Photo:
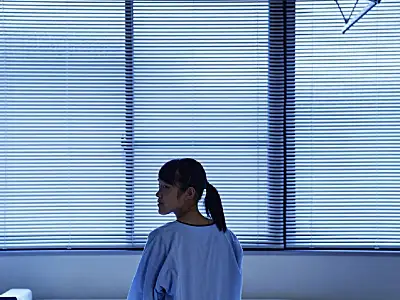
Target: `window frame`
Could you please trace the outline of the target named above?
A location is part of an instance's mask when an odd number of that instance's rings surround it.
[[[324,247],[303,247],[289,246],[286,241],[287,231],[287,220],[296,219],[296,215],[289,215],[288,208],[288,199],[295,205],[295,97],[295,58],[296,22],[296,0],[269,0],[269,43],[268,54],[269,66],[268,83],[269,99],[267,99],[269,107],[269,140],[277,141],[268,146],[268,159],[271,163],[268,171],[270,180],[268,190],[277,191],[274,195],[275,199],[265,199],[267,206],[282,200],[282,213],[267,216],[271,219],[279,219],[283,222],[279,233],[283,238],[283,242],[280,248],[266,246],[250,247],[244,247],[244,251],[261,252],[286,252],[296,250],[314,252],[318,251],[353,252],[383,253],[381,252],[400,253],[400,248],[381,249],[352,247],[334,247],[330,248]],[[126,208],[125,219],[126,245],[132,245],[121,248],[79,248],[68,250],[72,252],[87,251],[142,251],[143,247],[135,246],[134,237],[134,200],[135,192],[133,188],[134,164],[134,150],[133,146],[134,136],[133,128],[134,122],[134,71],[133,46],[134,40],[133,29],[133,0],[125,0],[125,93],[126,105],[125,122],[126,130],[121,145],[125,151],[126,171]],[[24,249],[0,249],[1,252],[61,251],[65,251],[65,248],[35,248],[34,250]],[[284,194],[279,195],[280,189]]]

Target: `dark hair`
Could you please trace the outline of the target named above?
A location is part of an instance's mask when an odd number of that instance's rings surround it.
[[[208,217],[211,217],[220,231],[226,232],[227,228],[221,199],[219,194],[216,188],[208,182],[205,170],[199,162],[191,158],[186,158],[182,159],[176,159],[169,161],[162,166],[159,172],[159,179],[171,185],[175,185],[184,193],[189,187],[193,187],[195,189],[197,196],[197,201],[199,201],[203,195],[204,189],[206,190],[205,201],[204,199],[206,213]]]

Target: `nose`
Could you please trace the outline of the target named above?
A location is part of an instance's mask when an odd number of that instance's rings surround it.
[[[158,199],[160,195],[160,191],[157,191],[156,196]]]

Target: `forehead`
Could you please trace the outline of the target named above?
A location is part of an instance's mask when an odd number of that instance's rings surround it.
[[[169,184],[164,181],[160,179],[158,179],[159,184],[166,185],[170,186],[170,184]]]

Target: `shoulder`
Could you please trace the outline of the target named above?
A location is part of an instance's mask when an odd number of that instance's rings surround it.
[[[225,233],[225,234],[229,240],[231,240],[233,242],[237,243],[241,244],[240,243],[236,235],[229,229],[227,229]]]
[[[226,236],[229,241],[236,259],[239,268],[241,271],[242,266],[243,256],[243,249],[240,242],[237,237],[232,231],[228,229],[225,233]]]
[[[145,248],[145,250],[151,251],[151,249],[159,249],[156,251],[164,252],[162,253],[167,253],[171,252],[172,246],[173,237],[175,230],[175,226],[174,222],[170,222],[163,225],[157,228],[150,232],[148,236]]]
[[[230,242],[232,246],[235,250],[235,251],[239,253],[243,253],[243,250],[240,242],[236,235],[230,230],[228,228],[227,231],[225,233],[226,236]]]
[[[150,233],[148,236],[148,241],[152,241],[154,240],[161,241],[169,238],[169,236],[175,232],[176,226],[176,222],[169,222],[157,228],[150,232]]]

